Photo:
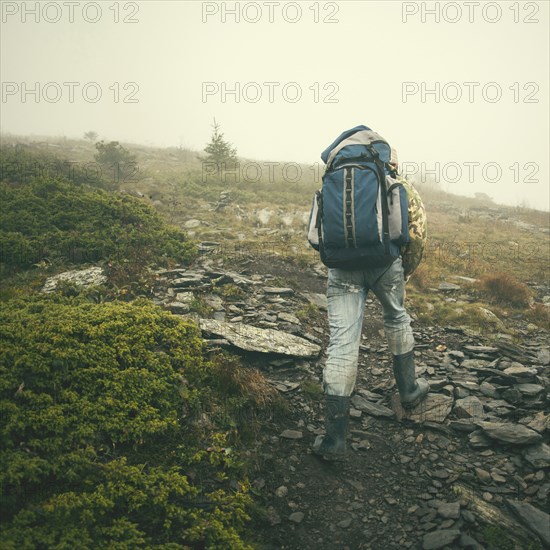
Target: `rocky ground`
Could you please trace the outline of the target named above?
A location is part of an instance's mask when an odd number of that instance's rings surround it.
[[[289,413],[263,428],[253,448],[248,451],[252,489],[261,510],[253,520],[251,534],[260,549],[331,549],[448,548],[535,549],[550,546],[549,494],[550,490],[550,417],[548,403],[550,352],[546,330],[525,330],[520,340],[504,336],[490,342],[456,327],[414,325],[417,371],[429,380],[431,391],[425,402],[406,415],[399,405],[391,371],[391,358],[384,342],[380,307],[375,297],[367,301],[358,377],[350,414],[349,455],[344,462],[326,462],[311,453],[310,447],[316,435],[323,432],[323,396],[319,389],[328,336],[325,295],[326,275],[324,269],[301,268],[283,258],[237,258],[228,265],[205,247],[200,261],[192,268],[158,272],[157,302],[177,314],[196,318],[211,349],[228,348],[241,355],[245,364],[259,368],[288,403]],[[440,292],[455,292],[451,285]]]

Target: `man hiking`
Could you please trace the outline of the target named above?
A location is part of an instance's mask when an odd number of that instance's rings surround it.
[[[385,336],[393,359],[393,370],[402,405],[407,409],[415,407],[429,392],[427,380],[416,378],[414,359],[414,340],[409,317],[404,306],[405,282],[420,261],[426,237],[425,211],[419,195],[407,180],[397,175],[397,154],[383,138],[366,126],[359,126],[340,135],[320,156],[326,164],[322,190],[317,192],[311,214],[308,237],[312,246],[321,252],[321,261],[328,267],[327,299],[330,336],[327,359],[323,374],[326,434],[318,436],[313,446],[313,452],[330,460],[345,456],[351,394],[355,387],[359,349],[366,297],[371,290],[382,304]]]

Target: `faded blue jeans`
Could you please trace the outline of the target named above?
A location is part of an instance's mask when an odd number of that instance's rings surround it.
[[[330,395],[347,396],[351,395],[356,381],[358,358],[366,298],[370,289],[377,296],[383,308],[383,318],[385,334],[390,352],[395,356],[410,352],[414,346],[414,339],[410,323],[410,318],[404,307],[404,294],[405,282],[401,258],[397,258],[389,267],[358,270],[329,269],[327,286],[328,316],[330,331],[330,340],[328,348],[328,358],[323,372],[325,393]]]

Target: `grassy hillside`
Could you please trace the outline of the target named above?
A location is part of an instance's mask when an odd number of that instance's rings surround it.
[[[260,374],[242,370],[237,358],[220,354],[205,356],[198,326],[166,312],[145,299],[126,302],[153,282],[148,267],[189,264],[196,255],[196,247],[183,230],[168,223],[149,201],[106,189],[113,187],[101,176],[88,182],[75,172],[47,174],[68,161],[75,162],[69,149],[55,153],[47,146],[2,148],[1,212],[0,233],[2,280],[0,308],[0,471],[0,536],[3,548],[183,548],[189,547],[250,548],[240,537],[251,507],[247,478],[235,446],[254,431],[263,414],[271,415],[276,396]],[[47,296],[37,292],[48,275],[92,263],[103,265],[109,277],[108,287],[92,292],[65,289]]]
[[[243,258],[269,273],[271,285],[285,286],[284,269],[275,268],[291,263],[305,279],[320,267],[318,256],[306,243],[305,230],[313,191],[321,185],[318,168],[281,163],[277,166],[241,159],[238,181],[229,174],[225,181],[207,171],[193,151],[125,145],[138,159],[131,173],[95,164],[93,144],[84,141],[4,139],[0,151],[0,234],[2,281],[0,288],[0,439],[1,539],[5,548],[67,547],[166,548],[248,548],[241,533],[254,508],[241,451],[246,440],[279,409],[280,402],[260,372],[242,366],[235,356],[204,351],[198,327],[135,296],[148,295],[153,281],[149,267],[190,265],[197,256],[196,241],[215,241],[219,245],[208,259],[218,266],[234,266]],[[408,309],[421,325],[460,326],[488,337],[507,331],[514,339],[550,326],[548,271],[550,266],[548,214],[542,212],[502,206],[448,194],[434,187],[420,187],[429,219],[429,242],[423,262],[407,287]],[[102,264],[110,278],[107,287],[90,294],[67,288],[46,297],[38,292],[47,275],[89,264]],[[296,314],[316,327],[324,314],[310,304]],[[220,296],[242,298],[243,290],[229,283]],[[461,288],[450,294],[439,289],[441,282],[456,282]],[[199,293],[193,301],[207,311]]]

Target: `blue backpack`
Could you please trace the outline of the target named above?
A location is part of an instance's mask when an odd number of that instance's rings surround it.
[[[312,247],[320,252],[321,261],[330,268],[358,269],[372,267],[381,267],[391,264],[400,254],[400,247],[409,241],[408,219],[408,199],[406,190],[396,179],[397,174],[390,162],[391,147],[381,136],[363,124],[343,133],[322,153],[321,158],[326,165],[322,181],[322,189],[315,193],[308,226],[308,240]]]

